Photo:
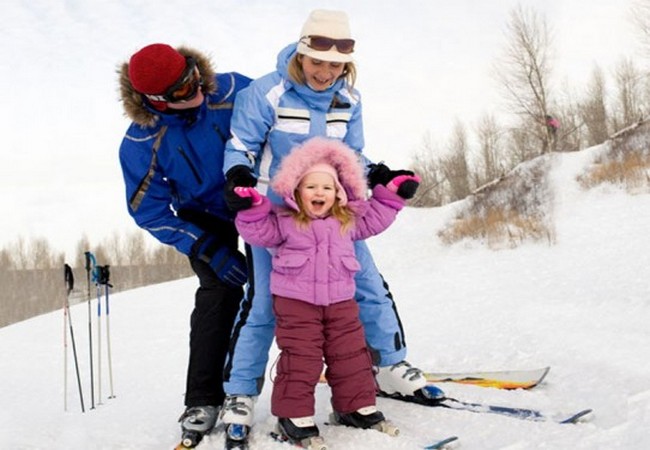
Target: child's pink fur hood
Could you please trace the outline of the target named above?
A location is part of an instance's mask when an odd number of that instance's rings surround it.
[[[365,199],[367,188],[367,183],[364,176],[360,159],[356,152],[339,140],[328,139],[320,137],[316,137],[307,141],[302,145],[294,148],[289,155],[285,157],[271,183],[273,190],[284,199],[294,200],[294,192],[303,176],[309,168],[318,163],[325,163],[331,165],[337,170],[340,182],[346,191],[348,199],[352,201]]]

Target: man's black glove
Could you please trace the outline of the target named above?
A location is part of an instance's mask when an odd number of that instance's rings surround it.
[[[224,198],[229,209],[234,212],[250,208],[252,205],[251,197],[243,198],[234,193],[234,188],[238,186],[247,187],[254,187],[257,183],[257,179],[253,174],[250,168],[244,165],[237,165],[230,168],[226,174],[226,183],[224,193]]]
[[[198,259],[208,264],[213,270],[221,281],[232,287],[240,287],[246,283],[247,279],[247,271],[246,258],[241,252],[234,250],[223,244],[222,240],[213,235],[205,232],[195,243],[192,247],[190,255],[190,259]]]
[[[390,170],[390,168],[382,163],[377,164],[369,164],[369,171],[367,176],[369,185],[371,189],[380,184],[385,186],[396,177],[402,175],[409,175],[413,176],[415,172],[408,170]],[[415,194],[419,186],[419,182],[412,180],[407,180],[400,185],[397,191],[397,194],[404,199],[411,199]]]

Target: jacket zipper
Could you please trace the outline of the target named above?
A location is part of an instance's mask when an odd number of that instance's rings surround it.
[[[180,147],[179,145],[178,150],[182,157],[184,158],[192,172],[198,184],[202,184],[202,180],[198,173],[198,172],[192,163],[189,157],[181,146]]]
[[[213,127],[215,131],[219,136],[224,145],[225,145],[226,141],[227,141],[227,137],[223,134],[218,125],[214,124]]]

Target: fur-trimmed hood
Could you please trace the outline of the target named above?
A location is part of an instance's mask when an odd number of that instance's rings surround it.
[[[291,206],[295,205],[294,193],[301,179],[308,169],[316,164],[325,163],[335,168],[338,173],[339,180],[346,192],[347,196],[350,201],[366,199],[367,186],[359,156],[356,152],[339,140],[328,139],[320,137],[316,137],[307,141],[301,146],[295,147],[288,156],[284,158],[278,171],[271,182],[271,188]]]
[[[149,105],[148,105],[143,96],[133,88],[128,76],[128,62],[123,62],[117,71],[119,78],[120,99],[123,104],[124,114],[134,122],[142,126],[152,126],[156,124],[159,113]],[[196,60],[199,71],[203,81],[202,90],[205,96],[211,94],[217,91],[217,87],[215,79],[215,72],[209,59],[206,55],[190,47],[180,46],[175,49],[184,56],[191,56]]]

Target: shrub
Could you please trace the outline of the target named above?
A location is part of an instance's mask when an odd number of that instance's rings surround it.
[[[621,186],[631,193],[647,192],[650,185],[650,125],[643,123],[623,131],[614,136],[608,144],[605,151],[600,154],[586,172],[578,177],[577,181],[585,190],[607,183]]]
[[[550,206],[552,202],[552,194],[550,190],[547,175],[550,164],[554,155],[544,155],[521,165],[505,176],[476,190],[457,214],[454,220],[437,234],[444,243],[451,244],[468,238],[480,240],[492,248],[515,247],[525,241],[534,241],[547,240],[553,243],[555,234],[550,217]]]

